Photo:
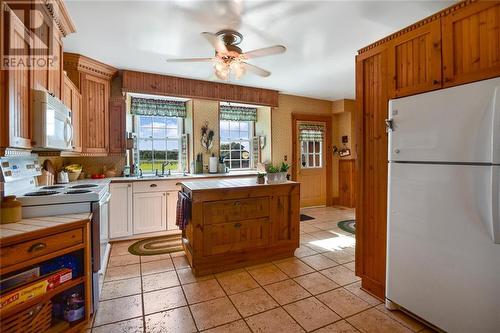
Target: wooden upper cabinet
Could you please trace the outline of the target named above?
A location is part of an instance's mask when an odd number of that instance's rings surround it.
[[[71,114],[73,129],[73,152],[82,152],[81,133],[81,94],[71,80],[66,76],[64,76],[63,85],[63,93],[62,100],[67,107],[71,110]]]
[[[115,97],[110,99],[109,114],[109,154],[120,154],[124,152],[126,148],[126,116],[125,99],[122,97]]]
[[[50,43],[52,43],[53,27],[51,18],[44,12],[43,8],[39,8],[40,10],[31,11],[33,26],[37,27],[37,37],[33,41],[34,47],[33,54],[37,56],[43,57],[48,59],[51,56],[50,51]],[[45,66],[41,66],[42,63],[38,63],[40,67],[36,67],[33,72],[34,89],[38,90],[42,89],[49,90],[49,73],[53,68],[48,67],[50,62],[46,61]]]
[[[83,152],[97,154],[108,154],[109,140],[108,132],[109,126],[109,118],[108,107],[110,86],[109,81],[89,75],[83,74],[81,78],[82,104],[82,134]]]
[[[439,20],[435,20],[411,31],[394,38],[388,45],[388,62],[389,84],[389,93],[390,97],[401,97],[441,88],[441,25]]]
[[[451,86],[485,79],[500,76],[500,1],[485,1],[470,4],[461,9],[453,12],[442,18],[442,27],[443,39],[442,43],[443,57],[444,86]]]
[[[6,78],[6,94],[7,96],[6,101],[8,113],[5,115],[7,119],[4,123],[9,126],[2,129],[2,132],[8,128],[8,133],[2,134],[2,147],[27,148],[31,148],[30,117],[31,92],[32,76],[33,72],[27,69],[13,68],[7,71]],[[33,45],[33,40],[28,30],[14,12],[5,5],[6,10],[1,12],[4,16],[6,29],[6,38],[4,46],[6,51],[13,55],[21,54],[26,58],[29,56]]]
[[[110,150],[110,143],[109,139],[110,129],[110,118],[109,109],[111,82],[112,77],[116,74],[117,70],[114,68],[90,58],[78,54],[70,53],[64,53],[64,68],[67,72],[68,76],[80,90],[82,102],[81,107],[81,150],[83,155],[107,155]]]
[[[57,98],[62,99],[63,81],[64,74],[63,69],[63,64],[62,60],[63,54],[63,49],[62,38],[61,34],[58,29],[53,29],[53,32],[51,38],[53,57],[53,61],[52,66],[49,71],[48,80],[48,91],[56,96]]]

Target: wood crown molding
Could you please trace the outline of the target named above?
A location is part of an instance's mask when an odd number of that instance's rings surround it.
[[[63,1],[61,0],[45,0],[45,6],[52,17],[57,26],[65,38],[69,34],[76,32],[76,28]]]
[[[439,19],[450,14],[451,13],[478,1],[479,0],[464,0],[455,4],[436,13],[405,28],[398,31],[375,42],[369,45],[358,50],[359,55],[388,42],[395,38],[396,38],[420,27],[426,24]]]
[[[119,71],[115,68],[88,57],[79,54],[73,53],[65,52],[63,58],[63,64],[65,70],[77,70],[77,71],[93,75],[107,80],[111,80]]]

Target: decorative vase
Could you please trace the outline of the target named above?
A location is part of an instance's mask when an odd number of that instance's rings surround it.
[[[280,172],[276,173],[267,173],[266,178],[268,184],[274,184],[285,183],[287,180],[286,175],[287,177],[287,172]]]

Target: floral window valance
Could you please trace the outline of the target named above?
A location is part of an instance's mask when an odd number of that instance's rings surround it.
[[[257,108],[246,107],[238,106],[224,105],[220,105],[220,120],[247,121],[257,121]]]
[[[324,135],[324,127],[323,125],[315,124],[302,124],[300,125],[299,126],[299,137],[301,141],[323,141]]]
[[[176,117],[185,118],[186,116],[186,103],[181,101],[166,100],[160,99],[155,99],[132,97],[131,100],[131,113],[135,115],[152,116]]]

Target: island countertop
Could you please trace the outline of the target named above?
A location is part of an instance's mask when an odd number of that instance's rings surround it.
[[[283,183],[275,184],[258,184],[256,178],[257,177],[250,177],[246,178],[220,179],[203,180],[203,182],[195,181],[183,181],[179,184],[192,192],[197,191],[211,190],[218,189],[243,188],[258,187],[279,186],[283,185],[298,184],[297,182],[292,181],[288,181]]]

